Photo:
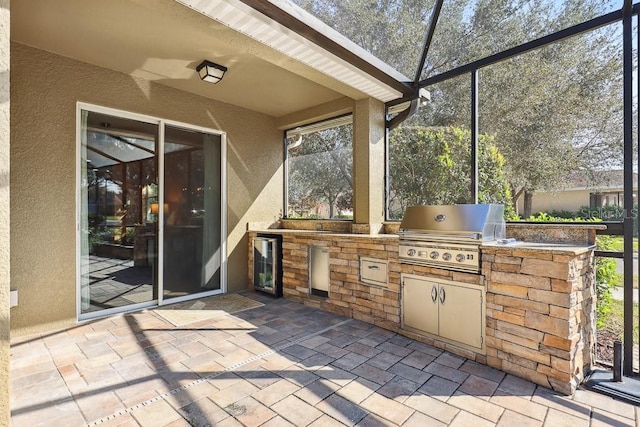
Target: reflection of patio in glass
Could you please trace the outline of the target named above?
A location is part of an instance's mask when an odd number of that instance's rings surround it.
[[[146,302],[153,300],[153,280],[151,267],[136,267],[132,259],[124,260],[101,257],[92,255],[90,259],[91,272],[89,276],[90,296],[90,307],[87,312],[97,311],[108,308],[121,307],[131,304]]]

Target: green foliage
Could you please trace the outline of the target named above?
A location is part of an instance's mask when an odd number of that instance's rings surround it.
[[[622,275],[617,272],[617,265],[615,259],[598,257],[595,262],[596,272],[596,285],[597,303],[596,308],[598,315],[597,317],[598,327],[601,328],[606,317],[612,311],[612,296],[611,291],[613,288],[622,284]],[[611,236],[598,236],[597,243],[598,249],[606,251],[615,249],[616,244],[615,239]]]
[[[459,127],[440,127],[404,126],[393,131],[389,136],[390,190],[390,218],[400,218],[407,206],[427,204],[471,203],[471,170],[470,131]],[[504,204],[508,215],[512,214],[510,189],[504,172],[504,159],[494,144],[493,138],[482,134],[479,139],[479,202],[484,203],[495,203]]]

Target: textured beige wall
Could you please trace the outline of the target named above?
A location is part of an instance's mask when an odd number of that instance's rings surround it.
[[[246,222],[251,221],[272,221],[278,218],[282,207],[282,132],[277,130],[274,118],[157,84],[14,43],[11,47],[11,162],[11,192],[12,238],[11,274],[12,286],[19,290],[20,304],[11,311],[12,334],[19,334],[49,329],[74,322],[76,315],[76,260],[75,235],[76,101],[85,102],[221,130],[227,132],[228,202],[228,290],[232,292],[247,288],[247,253]]]
[[[562,210],[577,211],[580,207],[589,205],[591,190],[566,190],[568,191],[548,192],[544,192],[534,193],[532,201],[532,213],[535,214],[539,212],[548,212],[552,210]],[[524,196],[521,196],[518,201],[518,212],[522,213],[524,209]]]
[[[9,342],[10,334],[9,330],[10,318],[9,300],[10,280],[10,233],[9,170],[10,124],[9,120],[10,108],[10,81],[9,77],[10,55],[9,39],[10,33],[10,25],[9,0],[0,0],[0,426],[9,425],[10,420],[9,389]]]

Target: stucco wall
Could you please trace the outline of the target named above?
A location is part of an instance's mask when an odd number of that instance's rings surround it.
[[[19,290],[20,305],[12,310],[11,327],[14,334],[50,329],[75,322],[76,304],[75,192],[76,188],[76,103],[80,101],[221,130],[227,132],[228,204],[228,291],[246,289],[247,265],[246,222],[251,221],[274,221],[282,209],[282,133],[276,129],[275,118],[201,97],[127,75],[73,60],[19,44],[11,43],[11,161],[14,166],[11,171],[11,192],[12,238],[11,273],[12,286]]]
[[[548,212],[552,210],[562,210],[577,211],[580,207],[589,205],[590,190],[568,190],[566,191],[534,193],[532,201],[532,213],[544,212]],[[524,203],[524,195],[518,201],[518,211],[522,214]]]
[[[9,391],[9,342],[10,334],[9,330],[10,316],[9,300],[10,280],[10,213],[9,186],[10,114],[10,81],[9,77],[10,57],[9,39],[10,33],[10,23],[9,0],[0,0],[0,426],[9,425],[10,420]]]

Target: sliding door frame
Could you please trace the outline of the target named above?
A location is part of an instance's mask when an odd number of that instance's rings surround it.
[[[76,157],[75,161],[76,169],[76,239],[75,243],[76,259],[76,311],[78,320],[82,321],[145,308],[184,301],[223,293],[227,292],[227,145],[226,132],[218,130],[131,112],[82,102],[78,102],[76,106]],[[165,127],[169,126],[218,136],[220,140],[220,204],[221,208],[220,217],[220,257],[220,289],[203,292],[165,300],[163,295],[164,287],[164,209],[158,209],[158,254],[157,275],[158,279],[157,288],[158,296],[157,300],[117,307],[82,314],[81,300],[82,296],[82,273],[81,269],[82,245],[81,239],[82,223],[82,131],[82,111],[104,114],[151,124],[158,126],[158,148],[156,153],[158,161],[158,206],[164,206],[164,163]]]

